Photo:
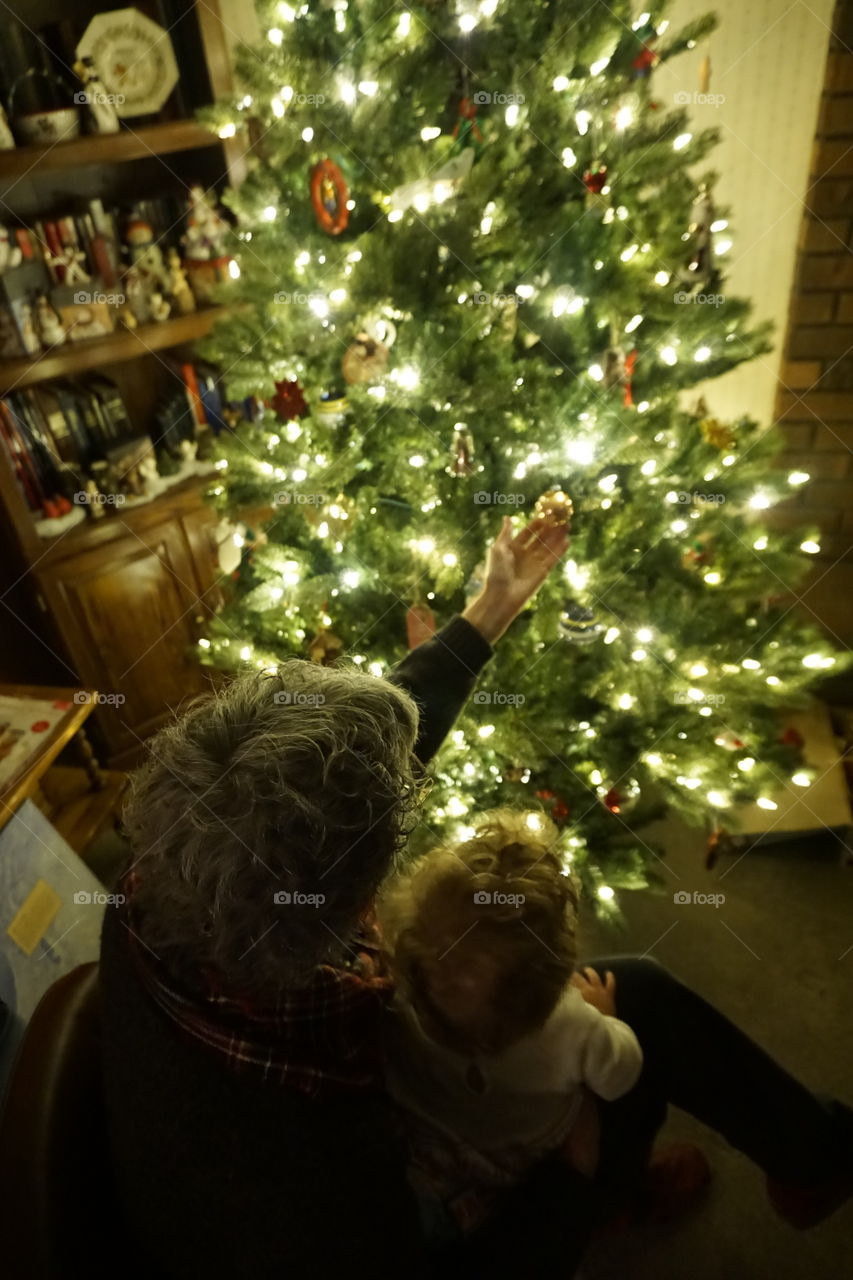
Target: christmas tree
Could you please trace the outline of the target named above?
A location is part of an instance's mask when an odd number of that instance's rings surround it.
[[[230,669],[262,668],[295,654],[326,662],[343,655],[379,676],[415,641],[462,606],[504,513],[523,523],[538,507],[560,520],[574,503],[571,557],[505,638],[437,764],[424,824],[430,833],[457,834],[477,811],[499,804],[543,806],[559,824],[567,855],[607,911],[617,909],[613,890],[646,883],[650,852],[636,828],[663,803],[713,830],[742,798],[774,808],[773,791],[810,781],[779,718],[833,660],[828,644],[793,613],[790,592],[819,547],[814,531],[776,533],[766,511],[809,477],[773,466],[780,441],[764,423],[719,421],[691,389],[770,348],[767,330],[750,324],[748,303],[725,294],[726,211],[714,208],[714,174],[702,168],[716,141],[713,128],[692,132],[686,112],[655,96],[661,66],[712,30],[712,16],[672,33],[661,5],[639,14],[624,0],[439,0],[388,7],[386,0],[328,0],[299,7],[260,0],[264,46],[237,51],[242,94],[207,113],[220,135],[252,138],[248,178],[230,196],[240,277],[228,296],[234,307],[205,347],[222,369],[231,399],[254,406],[222,445],[214,499],[234,525],[240,561],[228,602],[200,643],[202,660]]]

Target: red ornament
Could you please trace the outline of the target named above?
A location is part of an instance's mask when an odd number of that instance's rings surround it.
[[[330,235],[338,235],[347,227],[349,216],[347,205],[349,194],[347,185],[339,166],[329,158],[325,158],[311,168],[310,181],[310,193],[315,216],[321,229]]]
[[[608,170],[606,166],[601,166],[595,171],[589,170],[584,173],[583,178],[584,183],[588,191],[593,194],[600,195],[607,182]]]
[[[274,410],[281,422],[288,422],[300,417],[304,417],[309,411],[302,389],[297,379],[275,382],[276,394],[269,402],[270,407]]]
[[[49,721],[42,720],[35,722],[31,725],[31,731],[35,733],[41,733],[49,729],[50,725]]]
[[[623,405],[629,408],[634,406],[632,381],[637,359],[637,352],[635,348],[625,357],[625,371],[624,384]]]
[[[782,735],[780,740],[784,745],[793,747],[799,750],[803,748],[805,744],[805,739],[794,726],[789,726]]]
[[[622,798],[617,788],[612,788],[606,792],[602,798],[604,804],[612,813],[617,814],[621,813]]]
[[[635,78],[645,78],[649,76],[653,68],[657,65],[660,60],[660,55],[653,49],[648,46],[644,46],[640,53],[634,58],[632,64],[635,74]]]
[[[463,97],[460,102],[457,121],[454,127],[452,135],[456,143],[456,148],[460,149],[467,145],[472,145],[479,149],[483,142],[482,134],[477,123],[477,107],[469,97]]]
[[[552,808],[552,817],[556,820],[568,819],[570,815],[570,809],[563,800],[557,799]]]

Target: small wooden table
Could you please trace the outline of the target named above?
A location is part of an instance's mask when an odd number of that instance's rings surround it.
[[[0,684],[0,730],[13,738],[20,730],[9,731],[12,720],[40,733],[38,738],[30,738],[19,749],[22,755],[20,765],[5,776],[0,772],[0,830],[26,798],[32,797],[75,851],[80,855],[108,817],[115,818],[127,780],[125,774],[101,769],[83,726],[97,705],[97,691],[75,688]],[[56,757],[74,739],[82,762],[80,767],[54,765]],[[40,703],[45,715],[39,720],[39,708],[32,703]],[[34,715],[36,722],[27,724]]]

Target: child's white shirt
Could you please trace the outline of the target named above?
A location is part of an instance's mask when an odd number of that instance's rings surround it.
[[[427,1035],[412,1008],[398,1007],[389,1044],[388,1089],[397,1102],[425,1120],[484,1154],[527,1150],[531,1154],[555,1148],[568,1134],[582,1107],[583,1087],[605,1100],[612,1101],[632,1089],[642,1068],[642,1051],[633,1030],[621,1020],[605,1015],[584,1000],[578,988],[568,985],[545,1025],[515,1042],[499,1054],[472,1058],[444,1048]]]

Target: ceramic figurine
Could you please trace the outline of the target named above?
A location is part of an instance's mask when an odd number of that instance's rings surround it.
[[[118,132],[120,127],[114,96],[107,93],[91,56],[84,56],[73,68],[83,87],[75,97],[76,102],[81,100],[85,103],[90,130],[97,134],[109,134]]]
[[[39,335],[44,346],[49,347],[66,342],[66,332],[57,313],[54,309],[45,295],[40,295],[37,300],[36,305],[35,321]]]
[[[21,340],[28,355],[41,353],[42,345],[37,330],[32,305],[25,301],[19,308],[19,329]]]
[[[171,312],[171,308],[170,304],[159,290],[155,290],[150,294],[149,303],[149,308],[151,319],[158,322],[165,321],[169,316]]]
[[[12,240],[7,228],[0,224],[0,274],[6,270],[20,265],[22,258],[22,251]]]
[[[168,251],[167,259],[169,272],[169,292],[175,303],[177,309],[180,314],[189,314],[196,309],[195,298],[189,285],[186,273],[182,267],[179,254],[175,248],[171,247]]]

